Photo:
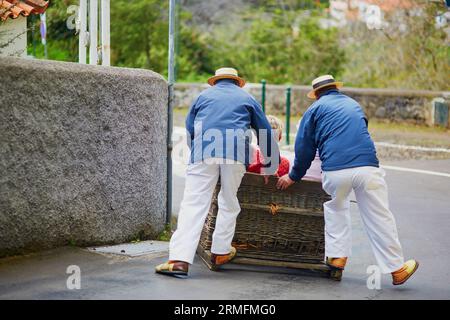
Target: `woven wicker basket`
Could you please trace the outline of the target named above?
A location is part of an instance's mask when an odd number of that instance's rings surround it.
[[[316,181],[303,181],[292,186],[287,191],[280,191],[275,188],[277,178],[271,178],[268,185],[264,185],[262,176],[248,173],[244,177],[238,192],[238,197],[241,208],[241,212],[238,217],[233,244],[238,250],[238,257],[281,262],[324,263],[324,228],[323,203],[331,198],[322,189],[321,183]],[[220,182],[214,193],[211,208],[205,223],[199,246],[199,251],[210,252],[213,233],[218,210],[217,197],[220,190]]]

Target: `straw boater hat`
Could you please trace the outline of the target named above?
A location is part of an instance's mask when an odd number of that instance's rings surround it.
[[[332,75],[325,75],[317,78],[312,81],[312,84],[313,90],[310,91],[307,96],[312,99],[317,99],[316,94],[317,90],[321,89],[328,86],[335,86],[339,88],[343,86],[343,82],[337,82]]]
[[[217,70],[216,69],[215,76],[212,77],[208,79],[208,83],[212,86],[214,86],[217,81],[221,79],[231,79],[236,81],[239,86],[239,87],[243,87],[245,84],[245,80],[238,76],[238,73],[236,69],[232,68],[221,68]]]

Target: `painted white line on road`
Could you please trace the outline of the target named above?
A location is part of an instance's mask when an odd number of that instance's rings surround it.
[[[406,145],[389,143],[387,142],[375,142],[376,145],[379,146],[394,148],[418,151],[433,152],[439,152],[450,153],[450,149],[442,148],[435,148],[416,146]]]
[[[446,173],[438,172],[433,171],[416,169],[393,166],[389,166],[383,165],[381,167],[384,169],[398,171],[409,172],[423,174],[438,176],[450,178],[450,174]]]
[[[181,135],[185,135],[186,133],[186,129],[184,127],[174,126],[173,129],[173,133],[176,134]]]
[[[410,150],[424,152],[429,152],[446,153],[450,153],[450,149],[446,148],[430,147],[426,147],[410,145],[398,144],[386,142],[375,142],[375,145],[378,146],[389,148],[393,148],[406,150]],[[295,138],[296,136],[295,134],[291,134],[290,136]]]

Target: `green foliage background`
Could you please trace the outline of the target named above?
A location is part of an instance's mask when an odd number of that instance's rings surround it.
[[[449,58],[449,48],[447,36],[443,29],[435,28],[435,16],[445,10],[443,3],[423,2],[425,15],[405,17],[406,31],[398,31],[394,23],[391,29],[369,31],[365,25],[348,27],[323,29],[319,27],[319,20],[326,15],[327,1],[305,0],[255,0],[243,1],[246,5],[233,12],[233,17],[216,24],[201,26],[184,6],[189,0],[181,0],[181,5],[178,9],[177,68],[177,80],[192,82],[204,81],[220,66],[234,66],[251,82],[258,82],[263,79],[276,84],[307,84],[315,77],[321,74],[330,73],[343,80],[349,85],[359,87],[383,87],[413,89],[448,90]],[[111,11],[112,64],[116,66],[151,69],[163,75],[167,75],[168,0],[111,0]],[[47,12],[49,60],[78,61],[78,36],[65,25],[68,18],[67,7],[78,4],[78,0],[53,0]],[[29,32],[29,54],[35,54],[39,59],[44,56],[43,46],[39,42],[38,19],[29,19],[29,27],[36,26],[35,51],[32,45],[31,32]]]

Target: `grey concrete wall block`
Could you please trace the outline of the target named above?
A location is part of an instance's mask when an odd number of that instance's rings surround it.
[[[0,256],[20,253],[71,244],[82,245],[112,244],[139,238],[153,238],[163,229],[166,211],[167,106],[168,94],[166,81],[158,74],[145,70],[81,65],[73,63],[6,58],[0,58]]]

